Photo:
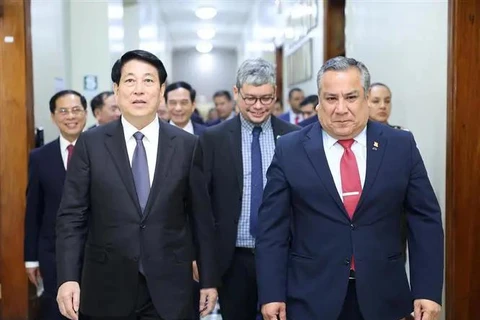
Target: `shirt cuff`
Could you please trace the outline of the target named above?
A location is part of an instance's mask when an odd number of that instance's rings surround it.
[[[25,267],[28,268],[38,268],[39,266],[39,262],[37,261],[26,261],[25,263]]]

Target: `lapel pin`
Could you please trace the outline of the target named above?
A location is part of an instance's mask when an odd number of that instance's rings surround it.
[[[279,139],[281,136],[282,135],[277,135],[276,139]]]
[[[378,142],[374,141],[372,150],[376,150],[374,151],[378,150],[379,144]]]

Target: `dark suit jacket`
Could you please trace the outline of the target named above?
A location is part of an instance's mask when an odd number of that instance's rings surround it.
[[[351,222],[335,186],[324,151],[321,127],[319,123],[312,125],[279,140],[274,158],[267,174],[268,179],[259,216],[259,235],[256,241],[256,262],[260,304],[286,300],[288,319],[310,319],[337,320],[343,304],[349,280],[350,258],[354,255],[356,272],[356,287],[359,305],[365,319],[393,320],[402,318],[413,310],[413,299],[424,298],[441,303],[443,280],[443,233],[440,209],[412,134],[370,121],[367,128],[367,151],[366,178],[360,201]],[[410,265],[412,291],[408,284],[402,253],[401,220],[405,208],[408,213]],[[295,232],[291,238],[290,229],[292,224]]]
[[[314,123],[319,122],[319,120],[317,116],[316,115],[301,121],[298,125],[302,128]]]
[[[288,112],[286,112],[277,117],[280,119],[286,122],[290,123],[290,113]]]
[[[240,115],[234,118],[226,121],[214,127],[210,128],[202,135],[201,140],[205,158],[204,162],[205,166],[205,173],[208,184],[209,192],[216,225],[216,244],[218,247],[218,254],[220,274],[223,274],[229,266],[232,259],[236,243],[238,222],[241,214],[241,206],[243,187],[243,172]],[[298,127],[277,119],[273,115],[271,119],[275,139],[283,135],[298,129]]]
[[[24,251],[25,261],[38,261],[40,264],[40,269],[43,279],[45,292],[52,297],[56,297],[57,288],[56,283],[55,248],[55,228],[56,216],[59,206],[62,194],[65,177],[65,170],[61,154],[59,138],[39,148],[34,150],[30,153],[25,222],[25,234]]]
[[[221,120],[219,119],[214,119],[216,120],[207,121],[206,124],[207,127],[214,126],[221,123]]]
[[[203,134],[207,127],[206,126],[192,121],[193,128],[194,130],[194,134],[197,136],[201,136]]]
[[[133,177],[128,157],[121,120],[117,120],[93,130],[84,132],[79,139],[66,177],[64,193],[57,218],[57,251],[58,283],[81,280],[81,313],[93,316],[127,316],[134,310],[138,280],[139,263],[141,259],[150,294],[155,308],[163,319],[188,319],[192,309],[192,261],[194,257],[193,232],[196,236],[200,250],[197,254],[202,288],[217,287],[219,281],[214,256],[214,224],[203,173],[202,152],[197,137],[159,120],[159,140],[155,175],[146,207],[142,215],[136,194]],[[81,257],[84,252],[84,262]]]

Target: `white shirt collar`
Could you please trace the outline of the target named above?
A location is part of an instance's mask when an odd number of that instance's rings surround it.
[[[322,130],[323,134],[323,138],[324,144],[327,149],[330,149],[337,143],[338,139],[336,139],[331,136],[324,130]],[[354,138],[355,141],[360,144],[364,147],[366,147],[367,143],[367,133],[366,135],[367,130],[367,126],[365,126],[365,128],[355,137]]]
[[[192,121],[190,119],[184,128],[177,126],[174,122],[170,120],[169,123],[174,126],[184,130],[189,133],[194,134],[194,129]]]
[[[63,152],[67,151],[67,147],[71,144],[71,145],[75,146],[77,140],[70,142],[66,139],[60,134],[60,135],[59,139],[61,152]]]
[[[157,116],[155,116],[151,123],[144,127],[143,129],[139,130],[134,126],[130,123],[122,116],[121,121],[123,128],[126,141],[127,141],[132,138],[133,138],[133,134],[139,131],[143,134],[147,140],[151,142],[156,141],[158,140],[159,128],[159,121]]]

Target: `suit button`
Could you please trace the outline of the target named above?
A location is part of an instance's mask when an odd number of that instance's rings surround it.
[[[139,258],[140,257],[137,256],[133,257],[133,260],[137,262],[138,260],[139,262]]]
[[[355,228],[356,228],[354,224],[350,224],[351,230],[355,230]]]
[[[345,260],[344,264],[348,266],[350,266],[350,259],[345,259]]]
[[[145,229],[147,227],[145,226],[147,225],[144,224],[140,225],[141,230],[142,229]]]
[[[239,219],[235,219],[234,222],[235,225],[237,225],[239,221]]]

